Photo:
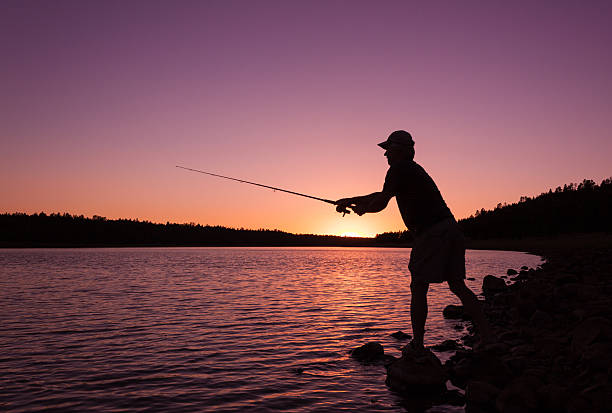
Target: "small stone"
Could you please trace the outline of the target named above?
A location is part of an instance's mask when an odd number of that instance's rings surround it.
[[[444,308],[443,313],[443,317],[447,319],[455,319],[468,320],[469,316],[465,313],[464,308],[463,306],[459,305],[448,305]]]
[[[356,359],[360,361],[373,361],[384,358],[384,348],[380,343],[376,342],[370,342],[356,348],[351,351],[351,356]]]
[[[406,340],[411,338],[412,336],[409,334],[403,332],[403,331],[400,330],[396,332],[391,334],[390,336],[393,337],[398,340]]]
[[[507,275],[515,275],[519,273],[516,270],[512,269],[508,269],[507,271]]]

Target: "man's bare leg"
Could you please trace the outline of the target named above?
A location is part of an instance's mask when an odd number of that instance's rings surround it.
[[[411,320],[413,335],[413,342],[415,346],[423,347],[425,326],[428,311],[427,300],[427,295],[429,284],[427,283],[411,283],[410,287],[411,289]]]
[[[493,341],[493,336],[490,325],[484,316],[480,303],[475,295],[465,284],[463,279],[448,281],[450,289],[461,301],[466,313],[471,316],[481,336],[481,343],[485,344]]]

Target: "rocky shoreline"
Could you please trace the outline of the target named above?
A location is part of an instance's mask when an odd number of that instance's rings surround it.
[[[471,351],[457,351],[445,365],[452,383],[466,390],[466,412],[559,412],[578,413],[611,411],[612,405],[612,386],[609,381],[612,370],[612,312],[610,308],[612,292],[612,257],[608,248],[590,249],[573,248],[539,252],[548,260],[539,270],[524,270],[514,276],[510,285],[504,287],[501,278],[490,278],[483,281],[485,297],[484,310],[495,330],[498,343]],[[475,336],[466,337],[468,344]]]
[[[464,405],[466,413],[529,413],[533,412],[568,413],[595,413],[612,411],[612,251],[609,244],[596,248],[581,248],[574,245],[546,250],[534,248],[531,252],[544,256],[547,262],[535,269],[508,270],[508,274],[501,276],[490,275],[483,280],[484,312],[495,330],[497,342],[478,348],[471,348],[479,338],[471,326],[467,336],[463,337],[463,346],[455,342],[458,348],[443,366],[430,350],[426,356],[413,354],[407,347],[400,358],[385,357],[388,386],[412,402],[420,400],[407,407],[408,411],[423,411],[434,405]],[[444,313],[450,318],[462,318],[461,309],[453,306]],[[449,390],[446,385],[447,379],[460,390]],[[453,348],[453,343],[444,342],[446,348]]]

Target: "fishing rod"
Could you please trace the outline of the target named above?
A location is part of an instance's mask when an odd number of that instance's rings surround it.
[[[212,173],[190,168],[182,166],[176,165],[176,167],[182,169],[217,177],[235,181],[248,184],[262,187],[295,195],[317,200],[334,205],[338,205],[336,201],[334,201],[309,195],[288,190],[280,188],[239,179]],[[337,208],[337,211],[346,214],[351,212],[345,207],[340,209]]]

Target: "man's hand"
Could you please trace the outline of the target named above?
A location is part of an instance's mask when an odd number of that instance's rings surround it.
[[[356,214],[360,216],[366,213],[366,206],[357,196],[352,198],[346,198],[340,199],[336,201],[336,211],[343,213],[350,213],[349,208],[353,210]]]
[[[387,205],[389,201],[394,195],[388,192],[376,192],[371,194],[362,196],[347,198],[343,198],[336,201],[335,202],[337,206],[336,211],[344,213],[349,213],[348,208],[352,209],[356,214],[360,216],[366,213],[374,213],[382,211]]]
[[[367,211],[365,205],[361,204],[357,204],[353,206],[351,206],[351,208],[358,216],[360,216],[364,215]]]
[[[343,198],[336,201],[335,200],[336,205],[340,206],[341,207],[347,207],[354,204],[355,202],[354,198]]]
[[[336,211],[343,214],[350,213],[348,209],[350,206],[351,208],[354,203],[354,199],[352,198],[345,198],[335,201],[336,207]]]

